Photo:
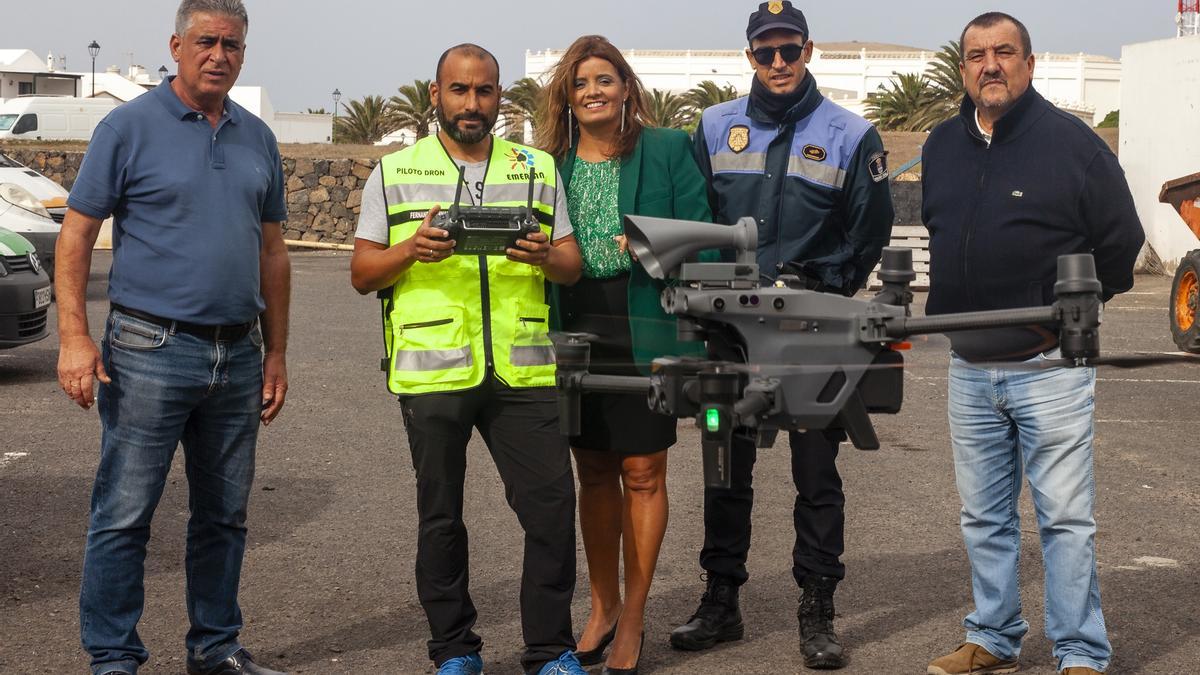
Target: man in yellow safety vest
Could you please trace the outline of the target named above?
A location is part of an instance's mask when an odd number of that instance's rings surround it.
[[[475,44],[452,46],[441,57],[430,93],[438,114],[439,132],[382,159],[365,184],[351,267],[352,283],[360,293],[378,291],[382,300],[388,390],[399,397],[416,475],[419,522],[416,576],[419,597],[430,625],[429,654],[442,675],[481,673],[481,638],[472,630],[477,615],[469,594],[467,533],[462,518],[467,443],[475,427],[487,444],[504,484],[508,500],[525,532],[520,606],[526,648],[521,660],[526,673],[584,673],[575,659],[570,609],[575,577],[574,486],[566,438],[558,433],[553,352],[547,334],[546,281],[571,284],[580,276],[581,260],[551,156],[492,135],[500,104],[499,67],[493,55]],[[533,214],[541,227],[500,256],[456,255],[447,231],[431,225],[436,212],[449,207],[460,187],[464,206],[525,206],[532,172]]]

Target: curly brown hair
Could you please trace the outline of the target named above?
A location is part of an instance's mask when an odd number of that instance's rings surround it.
[[[620,133],[615,145],[617,157],[626,157],[632,153],[645,125],[643,112],[646,108],[641,82],[619,50],[604,37],[597,35],[586,35],[575,40],[552,69],[550,79],[544,88],[537,114],[535,145],[561,160],[570,150],[572,137],[578,138],[578,122],[568,113],[571,94],[577,69],[581,63],[592,57],[604,59],[613,65],[629,93],[624,112],[624,131]]]

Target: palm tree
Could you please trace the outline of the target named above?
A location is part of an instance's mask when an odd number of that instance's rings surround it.
[[[416,80],[411,84],[398,87],[399,96],[392,96],[388,102],[389,110],[395,121],[395,129],[411,129],[418,140],[429,135],[431,127],[436,118],[436,111],[432,103],[429,91],[430,80]]]
[[[648,108],[645,113],[645,122],[650,126],[676,128],[683,128],[693,119],[688,109],[687,102],[683,96],[678,95],[656,89],[652,89],[647,99]]]
[[[739,93],[731,83],[721,86],[710,80],[706,80],[680,95],[685,103],[685,109],[686,119],[680,127],[692,134],[697,126],[704,110],[715,105],[737,98]]]
[[[952,41],[942,46],[935,56],[929,70],[926,75],[935,90],[935,99],[945,105],[948,109],[947,119],[955,114],[965,92],[960,71],[960,65],[962,61],[961,44],[957,41]]]
[[[738,92],[731,83],[721,87],[711,80],[705,80],[682,95],[688,106],[698,114],[704,110],[717,104],[732,100],[738,97]]]
[[[366,96],[360,101],[352,101],[348,104],[341,104],[346,111],[337,118],[336,138],[339,143],[370,144],[380,140],[384,136],[400,127],[396,123],[383,96]]]
[[[882,129],[897,131],[927,131],[944,119],[945,107],[936,99],[937,93],[930,81],[921,74],[897,74],[890,84],[868,98],[865,117]]]
[[[504,92],[501,110],[506,120],[506,137],[510,140],[524,142],[524,125],[528,121],[532,128],[536,128],[536,112],[544,94],[544,86],[536,78],[524,77],[512,83]]]

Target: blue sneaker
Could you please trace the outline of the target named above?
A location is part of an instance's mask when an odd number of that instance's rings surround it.
[[[478,652],[467,655],[453,658],[443,663],[441,667],[437,670],[437,675],[481,675],[483,668],[483,662],[480,654]]]
[[[576,657],[573,651],[568,650],[563,652],[558,658],[543,665],[543,667],[539,670],[538,675],[587,675],[587,671],[582,666]]]

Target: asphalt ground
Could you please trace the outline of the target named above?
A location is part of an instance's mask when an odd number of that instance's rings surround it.
[[[262,662],[297,673],[432,673],[426,654],[427,627],[413,588],[414,481],[398,410],[378,370],[381,344],[377,301],[356,294],[348,284],[348,253],[294,253],[290,392],[282,416],[261,434],[241,597],[246,624],[242,639]],[[927,661],[959,645],[962,618],[971,608],[968,566],[958,527],[958,511],[945,412],[947,341],[935,336],[909,352],[902,413],[875,418],[884,449],[869,453],[844,446],[839,460],[847,491],[847,578],[839,588],[837,625],[853,659],[845,673],[923,673]],[[1133,370],[1103,369],[1098,377],[1096,454],[1098,546],[1104,609],[1116,655],[1110,673],[1195,673],[1200,650],[1197,607],[1200,603],[1200,474],[1196,439],[1200,368],[1175,365]],[[99,427],[95,411],[77,409],[58,389],[55,372],[57,338],[0,353],[0,673],[85,673],[88,661],[79,646],[77,598],[91,484],[97,462]],[[795,614],[798,593],[790,573],[792,487],[785,441],[759,454],[750,581],[741,592],[747,639],[700,653],[673,652],[666,642],[669,630],[689,617],[702,589],[696,551],[702,538],[701,475],[696,430],[681,424],[680,442],[670,454],[671,517],[649,604],[643,673],[800,673]],[[522,537],[486,449],[476,436],[470,447],[466,517],[471,535],[473,595],[479,609],[487,673],[519,673],[520,627],[517,603]],[[142,673],[184,672],[183,534],[187,515],[187,488],[178,454],[168,487],[156,514],[146,571],[146,609],[139,629],[152,654]],[[1107,305],[1102,343],[1109,352],[1174,351],[1166,324],[1169,279],[1141,275],[1134,290]],[[1026,673],[1053,673],[1051,645],[1044,637],[1039,539],[1026,492],[1023,507],[1023,603],[1031,628],[1022,657]],[[97,252],[88,294],[93,334],[103,325],[108,254]],[[581,627],[589,594],[581,550],[574,616]]]

